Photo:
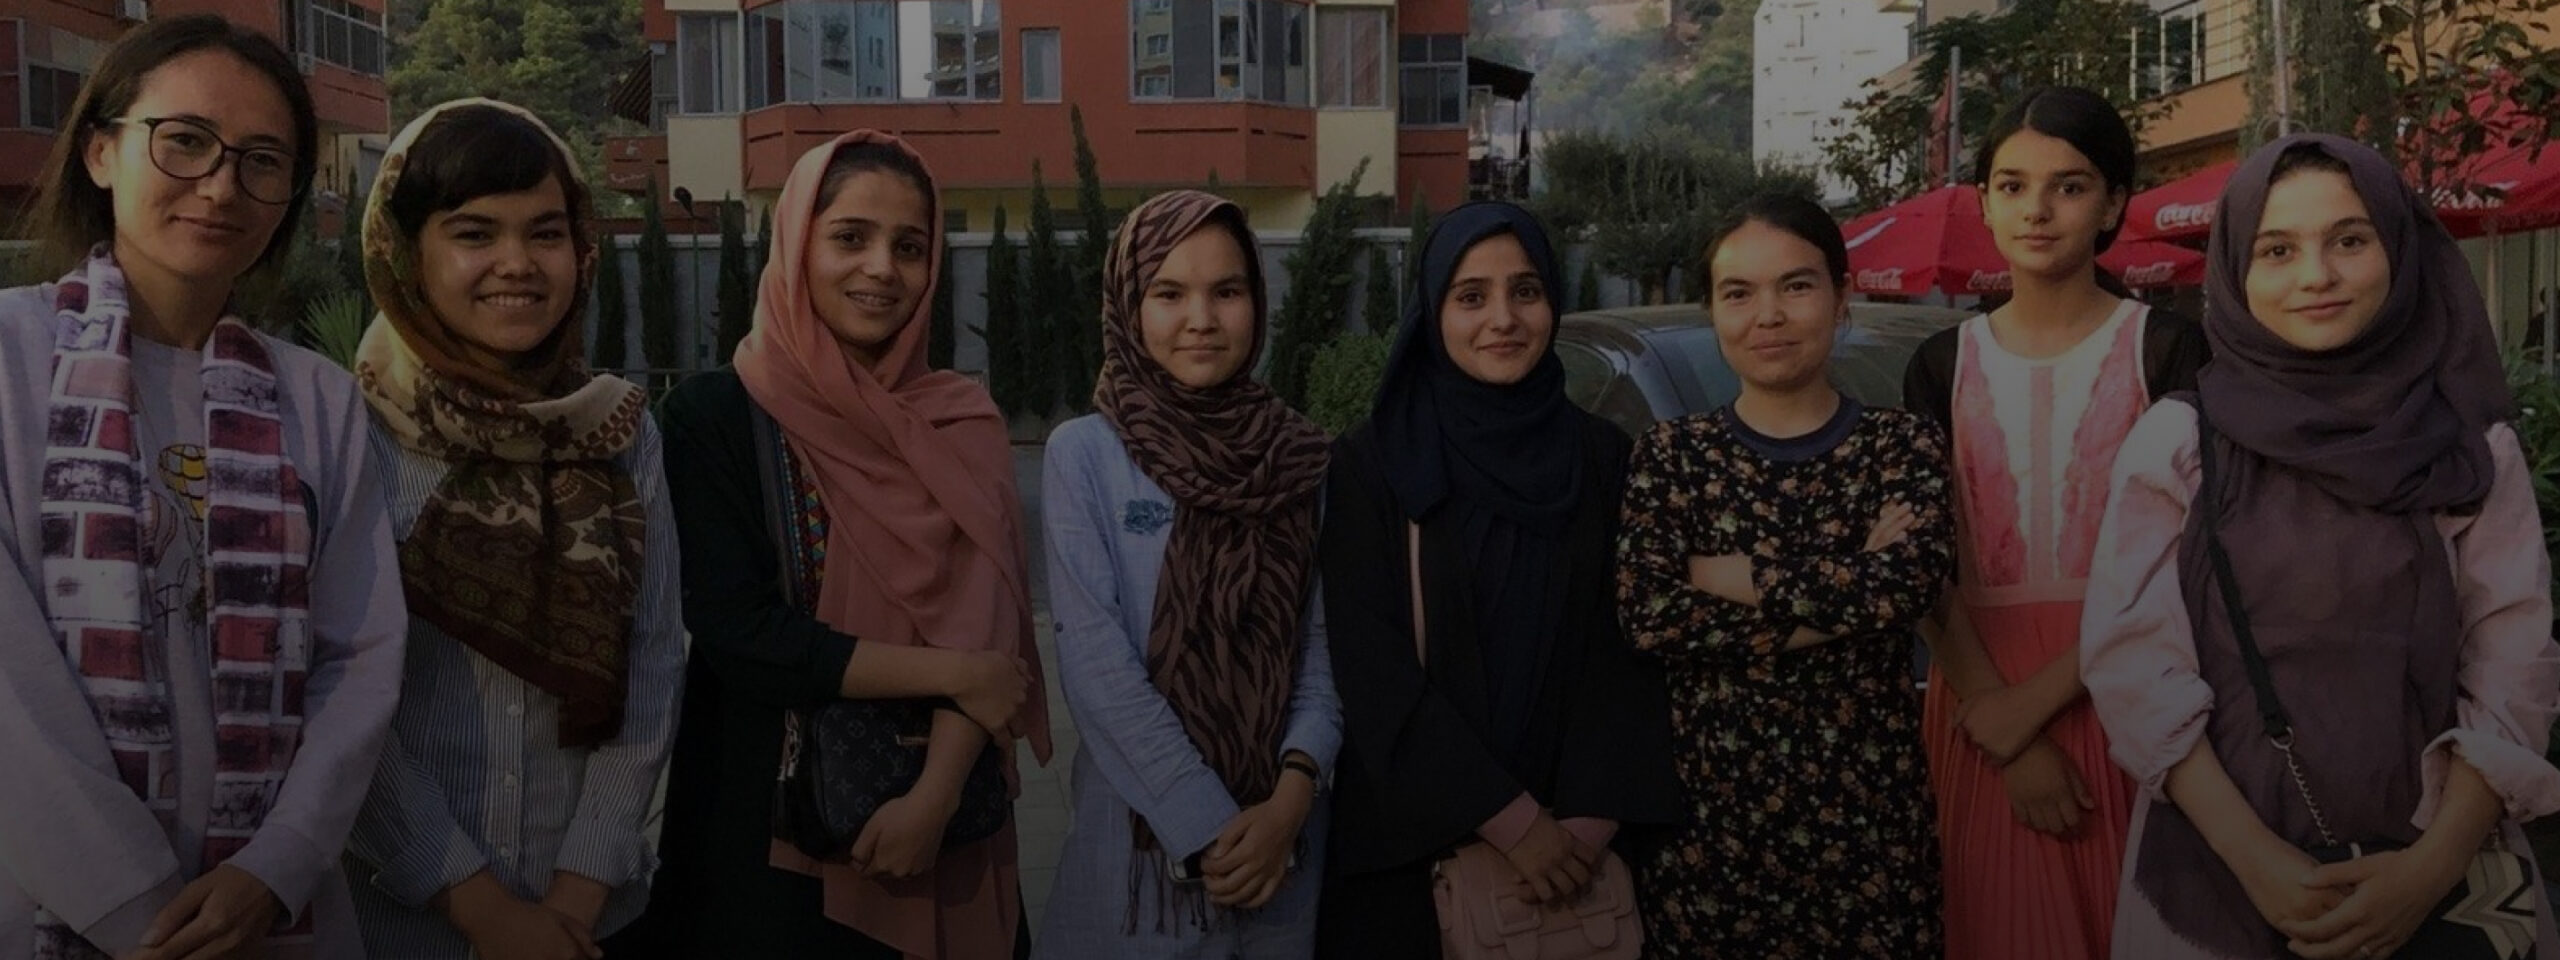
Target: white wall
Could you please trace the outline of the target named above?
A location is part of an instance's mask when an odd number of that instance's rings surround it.
[[[1907,58],[1911,12],[1880,12],[1878,0],[1763,0],[1754,22],[1753,153],[1759,163],[1782,162],[1819,167],[1824,145],[1843,128],[1833,124],[1851,116],[1845,104],[1865,96],[1864,83],[1899,67]],[[1826,176],[1825,183],[1833,193],[1845,192],[1840,184]]]

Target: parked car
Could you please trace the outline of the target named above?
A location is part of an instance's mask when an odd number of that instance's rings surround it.
[[[1561,321],[1556,350],[1566,370],[1568,395],[1575,403],[1611,421],[1632,436],[1640,436],[1658,421],[1710,411],[1733,401],[1740,392],[1739,380],[1724,358],[1702,304],[1678,304],[1581,312],[1566,315]],[[1927,337],[1972,315],[1968,310],[1920,305],[1858,302],[1850,305],[1850,326],[1832,353],[1832,377],[1841,391],[1868,406],[1900,408],[1902,399],[1902,376],[1911,357]]]
[[[1732,402],[1740,393],[1739,379],[1721,355],[1720,344],[1701,304],[1683,304],[1582,312],[1563,317],[1555,345],[1566,371],[1568,395],[1573,401],[1639,438],[1661,420],[1711,411]],[[1835,387],[1869,407],[1901,408],[1903,372],[1924,340],[1972,315],[1970,311],[1934,306],[1862,302],[1850,304],[1850,325],[1832,352],[1831,373]],[[1913,669],[1916,685],[1926,688],[1930,651],[1915,632]]]

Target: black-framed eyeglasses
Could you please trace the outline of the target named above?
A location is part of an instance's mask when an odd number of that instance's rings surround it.
[[[301,190],[295,179],[295,157],[285,150],[267,147],[241,147],[224,140],[208,125],[186,117],[138,117],[105,121],[106,126],[139,125],[149,133],[149,157],[161,172],[178,180],[193,181],[214,175],[229,161],[239,188],[252,199],[275,206],[290,202]]]

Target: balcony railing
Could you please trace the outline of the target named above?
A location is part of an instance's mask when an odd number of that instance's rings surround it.
[[[2155,18],[2129,32],[2128,42],[2133,64],[2127,84],[2137,97],[2146,99],[2174,93],[2247,71],[2251,56],[2250,31],[2256,6],[2249,0],[2189,0],[2160,10]]]

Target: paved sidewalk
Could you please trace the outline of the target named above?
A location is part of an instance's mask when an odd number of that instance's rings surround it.
[[[1081,740],[1067,709],[1061,689],[1056,681],[1058,670],[1049,616],[1045,608],[1035,607],[1037,637],[1045,675],[1049,680],[1047,693],[1053,750],[1049,767],[1039,767],[1027,748],[1016,753],[1022,788],[1016,807],[1023,891],[1029,920],[1036,937],[1054,881],[1060,853],[1069,827],[1069,798],[1068,771]]]

